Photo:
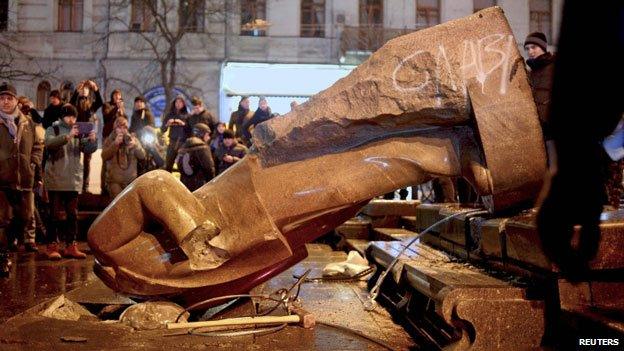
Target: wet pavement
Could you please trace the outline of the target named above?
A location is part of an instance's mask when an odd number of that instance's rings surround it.
[[[40,254],[27,253],[22,250],[11,255],[13,263],[9,277],[0,279],[0,322],[4,323],[7,319],[28,309],[48,299],[67,292],[80,286],[90,280],[97,279],[92,271],[93,257],[89,256],[86,260],[64,259],[55,262],[47,260],[44,254],[45,246],[39,245]],[[86,243],[81,243],[80,248],[88,252]]]
[[[107,289],[91,272],[92,257],[86,260],[65,260],[53,263],[27,254],[20,254],[9,279],[0,282],[4,301],[1,308],[3,327],[0,331],[0,350],[123,350],[132,349],[151,350],[182,349],[283,350],[383,350],[388,349],[355,334],[323,325],[318,325],[313,329],[306,329],[296,326],[289,326],[275,333],[259,336],[225,337],[210,337],[193,335],[163,336],[173,332],[164,330],[148,331],[138,331],[113,321],[100,321],[93,319],[83,319],[74,322],[37,316],[45,299],[64,294],[71,300],[84,303],[125,304],[124,300]],[[364,311],[363,304],[367,291],[363,282],[329,282],[325,283],[307,283],[302,286],[300,295],[303,307],[314,315],[317,320],[349,328],[381,341],[394,349],[401,350],[415,347],[412,340],[402,327],[395,324],[387,311],[380,307],[371,312]],[[322,268],[329,262],[338,262],[346,259],[346,253],[332,252],[329,246],[318,244],[307,245],[309,252],[308,258],[270,281],[256,288],[254,292],[268,293],[280,288],[289,288],[295,281],[291,274],[302,274],[307,268],[312,269],[310,276],[320,276]],[[223,317],[236,317],[253,315],[256,310],[251,302],[247,301],[223,312]],[[8,320],[12,316],[29,308],[34,307]]]

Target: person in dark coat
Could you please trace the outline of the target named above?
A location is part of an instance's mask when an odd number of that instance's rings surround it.
[[[128,118],[125,113],[125,109],[121,91],[116,89],[111,92],[110,101],[104,103],[102,110],[103,123],[102,136],[103,136],[102,140],[106,141],[109,136],[112,132],[114,123],[117,118]],[[106,182],[107,168],[107,162],[102,162],[101,173],[100,177],[101,181],[101,194],[107,194],[109,189],[106,185],[105,187]]]
[[[213,114],[206,109],[202,100],[199,97],[195,96],[191,98],[192,110],[190,115],[189,115],[186,126],[185,125],[186,137],[188,138],[193,136],[193,129],[196,124],[201,123],[205,124],[209,127],[211,131],[216,129],[216,125],[219,121]]]
[[[258,105],[259,105],[252,118],[243,124],[243,134],[245,139],[251,142],[251,132],[248,128],[255,128],[256,125],[266,121],[272,118],[272,114],[266,98],[260,97]]]
[[[33,211],[33,187],[35,179],[35,168],[40,165],[43,151],[43,141],[37,134],[36,127],[31,118],[23,114],[18,107],[18,102],[15,88],[10,84],[3,82],[0,86],[0,156],[0,208],[0,238],[14,243],[16,238],[9,238],[7,231],[10,224],[18,224],[16,232],[30,233],[27,227],[32,225]],[[0,275],[8,274],[7,268],[10,263],[4,247],[0,251]],[[36,251],[34,238],[25,237],[24,244],[32,251]]]
[[[529,76],[534,99],[546,142],[551,139],[551,135],[549,123],[550,105],[551,92],[554,74],[554,67],[555,57],[552,53],[548,52],[547,42],[545,34],[540,32],[535,32],[526,37],[524,45],[528,58],[526,62],[531,70]]]
[[[248,150],[245,146],[237,142],[233,132],[230,130],[226,130],[223,134],[223,144],[216,151],[216,158],[218,161],[218,174],[222,173],[241,159],[247,154]]]
[[[166,155],[165,168],[168,172],[172,172],[174,163],[179,149],[185,141],[185,127],[188,116],[188,111],[184,97],[182,95],[178,95],[173,102],[169,112],[165,118],[161,127],[161,130],[164,134],[168,129],[169,133],[169,142]]]
[[[44,111],[42,125],[44,129],[46,129],[51,126],[55,122],[61,119],[61,113],[62,105],[61,95],[59,90],[52,90],[49,95],[49,99],[50,103],[45,109]]]
[[[48,151],[49,155],[44,174],[44,182],[48,190],[51,212],[48,224],[46,240],[48,244],[46,254],[49,260],[59,260],[62,256],[82,259],[86,258],[86,254],[79,250],[76,240],[78,235],[78,195],[83,183],[83,162],[87,154],[91,154],[97,150],[98,144],[94,129],[85,137],[80,135],[79,128],[76,124],[77,109],[70,104],[64,104],[62,111],[62,118],[46,130],[45,137],[45,146]],[[61,237],[66,242],[65,250],[59,251],[59,244]]]
[[[180,170],[181,176],[180,180],[190,191],[194,191],[213,179],[215,175],[215,167],[212,154],[208,144],[210,140],[210,129],[205,123],[197,123],[193,129],[193,135],[187,139],[184,145],[180,148],[177,158],[178,169]]]
[[[249,120],[253,117],[253,112],[249,108],[249,98],[246,96],[242,96],[240,101],[238,105],[238,109],[231,114],[229,122],[227,128],[231,130],[235,133],[235,137],[241,141],[245,143],[247,142],[243,138],[243,125]]]
[[[103,105],[103,101],[99,89],[95,81],[87,80],[80,83],[70,99],[70,104],[76,107],[78,116],[77,117],[77,122],[90,122],[94,124],[94,130],[98,131],[98,119],[96,113]],[[90,168],[92,153],[84,153],[83,181],[82,192],[87,194],[90,181]]]
[[[123,100],[121,91],[118,89],[116,89],[111,92],[110,100],[104,104],[102,109],[103,121],[103,126],[102,135],[104,140],[110,135],[113,130],[113,124],[117,118],[122,117],[128,118],[125,112],[124,102]]]
[[[143,128],[147,126],[155,127],[155,121],[153,115],[148,107],[144,98],[140,96],[136,96],[134,100],[134,108],[133,113],[131,117],[131,123],[130,127],[129,132],[139,136]]]
[[[212,137],[211,135],[210,148],[214,155],[214,153],[218,147],[220,147],[223,143],[223,134],[226,129],[226,124],[223,122],[219,122],[216,126],[216,130],[214,130]]]

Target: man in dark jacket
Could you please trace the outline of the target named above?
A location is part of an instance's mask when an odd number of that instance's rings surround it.
[[[61,112],[62,104],[61,95],[59,90],[52,90],[49,95],[49,99],[50,103],[49,104],[44,111],[43,120],[42,124],[44,129],[46,129],[52,125],[55,122],[61,118]]]
[[[223,144],[217,148],[216,153],[216,158],[218,161],[218,174],[222,173],[245,156],[248,150],[244,145],[238,143],[235,138],[234,133],[230,130],[226,130],[223,134]]]
[[[111,94],[110,101],[106,102],[103,106],[102,110],[103,120],[103,125],[102,136],[104,141],[110,134],[113,130],[113,125],[115,121],[118,117],[123,117],[127,118],[127,115],[125,113],[125,109],[121,91],[118,89],[114,89]]]
[[[193,129],[193,136],[189,137],[180,149],[176,160],[181,174],[181,181],[190,191],[194,191],[213,179],[215,175],[215,168],[211,151],[208,144],[210,139],[210,129],[205,123],[197,123]]]
[[[239,102],[238,109],[231,114],[229,123],[228,124],[228,129],[232,130],[235,134],[235,137],[245,143],[247,142],[243,138],[243,125],[252,118],[254,113],[250,110],[249,105],[249,98],[246,96],[242,96]]]
[[[78,233],[78,194],[82,187],[83,161],[87,155],[96,151],[98,145],[95,131],[92,131],[86,136],[80,134],[76,121],[77,110],[70,104],[64,104],[62,111],[62,118],[46,130],[45,143],[49,156],[45,169],[44,182],[48,190],[50,202],[51,214],[47,232],[48,236],[46,241],[48,245],[46,254],[49,260],[60,260],[62,255],[66,257],[83,259],[87,256],[79,250],[76,242]],[[59,252],[59,242],[62,237],[66,244],[65,250]]]
[[[193,136],[193,129],[196,124],[202,123],[208,126],[211,130],[215,130],[217,122],[219,122],[217,118],[205,108],[203,101],[199,97],[195,96],[191,100],[192,107],[191,114],[188,118],[187,123],[185,127],[186,136],[188,138]]]
[[[185,128],[188,117],[188,111],[184,97],[185,96],[179,95],[173,101],[169,112],[164,119],[160,130],[164,133],[168,131],[169,143],[167,148],[165,164],[165,168],[168,172],[172,172],[178,150],[185,141]]]
[[[77,118],[77,122],[90,122],[95,124],[94,130],[97,130],[97,124],[98,120],[96,114],[97,110],[101,108],[103,104],[103,101],[97,85],[94,81],[88,80],[80,83],[70,99],[70,104],[76,107],[78,115]],[[87,194],[90,181],[90,172],[91,154],[84,153],[83,181],[82,192]],[[93,93],[94,99],[91,98],[91,92]]]
[[[244,139],[248,141],[248,145],[251,141],[251,133],[257,124],[267,121],[273,117],[269,106],[266,98],[262,97],[259,99],[258,108],[252,118],[243,124],[243,133]],[[252,128],[251,130],[248,128]]]
[[[17,96],[15,88],[9,84],[3,82],[0,86],[0,237],[6,238],[6,230],[12,220],[19,222],[18,229],[30,224],[33,213],[32,202],[34,179],[34,171],[36,166],[40,165],[43,149],[43,140],[37,137],[35,126],[31,119],[23,115],[18,108]],[[0,254],[0,275],[5,275],[10,261],[6,255],[6,247]],[[35,245],[34,241],[24,242],[28,246]]]
[[[555,56],[548,51],[546,36],[540,32],[534,32],[527,37],[524,43],[524,47],[528,55],[527,64],[531,70],[529,76],[535,103],[536,103],[538,115],[542,126],[545,140],[548,141],[552,138],[549,128],[550,97],[552,88]]]
[[[129,132],[134,134],[140,136],[142,131],[144,127],[148,126],[155,127],[155,121],[153,116],[150,110],[147,106],[144,98],[140,96],[136,96],[134,100],[134,106],[133,113],[131,117],[131,121]]]

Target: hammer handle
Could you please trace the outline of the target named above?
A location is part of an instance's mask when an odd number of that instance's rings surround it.
[[[167,323],[167,329],[181,329],[188,328],[211,327],[231,326],[240,325],[267,324],[299,323],[301,321],[301,317],[297,315],[289,315],[287,316],[269,316],[249,317],[233,318],[210,321],[189,322],[179,323]]]

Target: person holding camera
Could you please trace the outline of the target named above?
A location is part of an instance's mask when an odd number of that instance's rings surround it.
[[[48,154],[48,158],[45,166],[44,181],[48,191],[51,213],[51,218],[47,228],[47,257],[51,260],[59,260],[61,256],[81,259],[87,256],[79,250],[76,241],[78,233],[78,222],[77,218],[78,194],[82,188],[84,169],[81,153],[85,156],[90,155],[97,150],[98,145],[95,131],[91,128],[85,128],[81,129],[76,121],[78,113],[77,109],[70,104],[64,104],[61,110],[62,119],[56,122],[45,131],[45,144]],[[62,235],[66,244],[65,250],[59,252],[59,242]]]
[[[134,106],[133,113],[131,117],[129,132],[133,133],[138,136],[142,135],[142,130],[147,126],[155,127],[155,121],[154,117],[146,103],[145,99],[141,96],[137,96],[134,100]]]
[[[189,137],[179,151],[176,161],[181,174],[180,180],[190,191],[194,191],[204,185],[215,177],[215,167],[213,157],[208,144],[210,137],[210,128],[205,123],[197,123],[193,128],[193,136]]]
[[[184,97],[182,95],[178,95],[174,100],[172,104],[169,112],[165,118],[161,127],[161,130],[164,134],[168,129],[169,133],[169,143],[167,148],[165,168],[168,172],[172,172],[174,163],[179,149],[186,139],[185,128],[188,116],[188,111]]]
[[[137,136],[146,154],[145,160],[139,160],[138,165],[138,176],[139,176],[153,170],[164,168],[165,161],[164,157],[165,149],[164,142],[159,134],[157,129],[150,125],[146,125],[139,130]]]
[[[89,122],[93,124],[93,130],[98,130],[97,125],[98,119],[96,113],[103,105],[103,101],[100,93],[99,88],[95,82],[91,80],[87,80],[79,83],[78,87],[71,97],[70,102],[77,110],[77,122]],[[83,177],[82,192],[87,194],[90,181],[90,172],[91,154],[84,153]]]
[[[126,118],[122,117],[118,117],[115,121],[113,127],[113,131],[105,141],[102,150],[102,157],[104,162],[106,162],[106,186],[112,200],[127,186],[137,177],[137,173],[138,160],[144,160],[146,156],[145,152],[140,143],[128,130],[128,122]]]
[[[128,118],[125,112],[124,102],[121,91],[119,89],[115,89],[111,94],[110,101],[105,103],[102,110],[103,120],[103,127],[102,136],[105,140],[111,133],[113,129],[113,125],[115,120],[120,117]]]
[[[112,91],[109,102],[104,103],[102,110],[103,122],[102,136],[103,140],[106,140],[113,130],[113,124],[116,119],[120,117],[128,118],[125,113],[125,109],[121,91],[118,88]],[[107,190],[105,186],[106,168],[106,162],[103,162],[101,169],[100,180],[101,178],[101,194],[106,194]]]
[[[247,147],[237,142],[234,132],[230,130],[225,130],[223,133],[223,144],[217,148],[216,153],[216,158],[218,161],[218,174],[222,173],[245,156],[248,151]]]

